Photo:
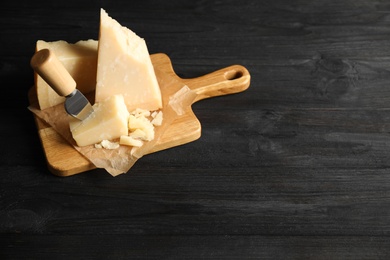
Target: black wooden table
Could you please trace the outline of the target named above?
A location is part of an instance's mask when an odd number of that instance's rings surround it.
[[[390,7],[387,1],[356,0],[310,1],[151,1],[14,1],[0,2],[0,74],[3,93],[1,105],[0,210],[0,259],[133,259],[137,258],[168,259],[387,259],[390,255]],[[175,71],[183,78],[197,77],[229,65],[240,64],[248,69],[252,77],[249,89],[242,93],[200,101],[192,106],[202,125],[202,135],[199,140],[182,146],[145,156],[126,174],[114,178],[101,168],[62,179],[49,173],[32,114],[28,110],[27,92],[33,84],[33,73],[29,63],[37,40],[74,42],[84,39],[98,39],[99,11],[101,7],[122,24],[130,28],[146,40],[150,53],[165,53],[171,58]]]

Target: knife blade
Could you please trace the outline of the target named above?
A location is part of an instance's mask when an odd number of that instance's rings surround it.
[[[57,94],[66,98],[64,105],[66,112],[70,115],[80,120],[83,120],[89,116],[93,111],[93,107],[88,100],[76,87],[76,82],[56,56],[54,52],[48,49],[42,49],[34,54],[30,62],[31,66],[37,74],[43,78],[44,80]]]

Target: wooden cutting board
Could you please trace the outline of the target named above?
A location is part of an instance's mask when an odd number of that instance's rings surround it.
[[[240,65],[233,65],[200,77],[188,79],[183,79],[176,75],[173,69],[171,61],[167,55],[160,53],[151,55],[151,59],[154,67],[158,69],[160,73],[156,74],[160,85],[165,83],[164,78],[170,78],[172,77],[186,85],[197,94],[193,103],[203,99],[241,92],[247,89],[250,84],[250,75],[247,69]],[[84,172],[96,168],[93,164],[76,150],[73,146],[66,141],[49,125],[39,118],[35,116],[35,120],[42,145],[50,172],[56,175],[65,177]],[[187,107],[183,115],[175,119],[171,125],[166,130],[150,152],[151,153],[174,147],[191,142],[197,139],[201,136],[201,124],[193,112],[191,107]],[[36,102],[33,87],[29,93],[30,103]],[[163,97],[167,93],[162,92]]]

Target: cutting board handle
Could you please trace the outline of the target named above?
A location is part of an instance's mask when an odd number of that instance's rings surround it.
[[[30,62],[31,67],[35,70],[58,95],[65,97],[69,95],[75,90],[76,86],[76,82],[69,73],[64,66],[58,59],[54,53],[48,49],[42,49],[34,54]]]
[[[234,65],[227,67],[205,75],[196,78],[188,79],[182,79],[187,86],[198,94],[194,102],[207,98],[219,96],[241,92],[245,90],[249,87],[250,83],[250,75],[247,69],[240,65]]]
[[[171,61],[167,54],[160,53],[150,56],[154,64],[159,64],[159,70],[160,70],[175,77],[179,80],[184,83],[198,95],[193,102],[208,98],[241,92],[245,90],[249,87],[251,78],[250,74],[246,68],[240,65],[235,65],[229,66],[199,77],[193,78],[180,78],[175,72]]]

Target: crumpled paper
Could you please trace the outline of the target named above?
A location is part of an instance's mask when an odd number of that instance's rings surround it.
[[[139,147],[131,147],[122,145],[116,149],[112,149],[96,148],[92,145],[81,147],[77,146],[71,134],[68,121],[70,116],[66,113],[63,103],[40,111],[37,103],[32,104],[27,108],[41,119],[47,123],[75,148],[79,152],[92,162],[98,168],[103,168],[113,176],[128,172],[138,159],[149,153],[160,138],[173,121],[184,113],[187,107],[191,106],[195,99],[197,94],[184,84],[173,77],[161,71],[155,69],[156,74],[162,94],[163,102],[163,122],[161,126],[155,126],[155,137],[152,141],[145,142],[143,146]]]

